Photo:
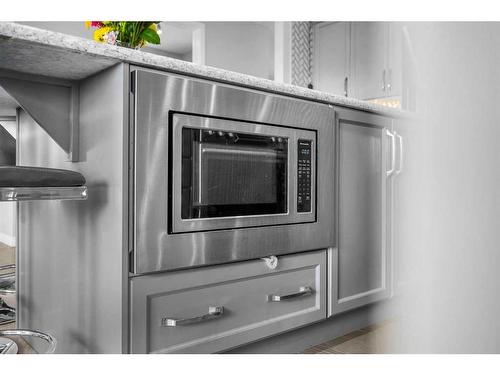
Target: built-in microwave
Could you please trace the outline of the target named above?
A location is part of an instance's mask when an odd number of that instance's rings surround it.
[[[180,113],[172,113],[171,118],[171,130],[170,145],[172,154],[171,161],[171,192],[170,233],[177,233],[311,222],[315,221],[316,208],[315,169],[316,131],[300,129]]]
[[[134,120],[131,129],[131,189],[133,193],[130,208],[131,247],[132,273],[143,273],[222,263],[329,247],[333,246],[334,193],[333,188],[334,110],[328,105],[198,79],[134,68],[132,75],[131,109]]]

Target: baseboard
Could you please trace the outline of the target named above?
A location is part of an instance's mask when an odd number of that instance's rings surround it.
[[[8,235],[3,233],[0,233],[0,242],[10,247],[15,247],[16,245],[16,238],[13,236]]]
[[[313,346],[324,343],[349,333],[371,325],[385,321],[394,317],[393,305],[389,301],[383,301],[345,312],[308,326],[294,330],[269,338],[226,351],[229,354],[283,354],[302,353],[307,349]]]

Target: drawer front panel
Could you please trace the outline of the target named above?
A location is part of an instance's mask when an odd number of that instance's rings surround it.
[[[261,260],[160,275],[150,275],[132,279],[131,284],[132,303],[131,352],[136,353],[187,352],[204,353],[221,351],[326,318],[326,251],[317,251],[309,253],[280,257],[278,267],[272,271]]]

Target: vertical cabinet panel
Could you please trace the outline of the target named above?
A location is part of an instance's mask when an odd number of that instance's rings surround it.
[[[415,164],[419,160],[413,155],[417,152],[415,148],[415,125],[410,121],[398,120],[394,122],[394,131],[396,135],[397,155],[397,159],[395,175],[393,180],[392,235],[392,239],[394,258],[394,271],[393,275],[394,283],[394,294],[401,294],[414,276],[416,275],[412,275],[412,265],[415,259],[411,258],[419,255],[418,249],[419,239],[414,236],[420,232],[416,228],[418,224],[416,214],[413,196],[420,193],[418,183],[421,179],[416,173],[419,169]]]
[[[350,22],[324,22],[316,25],[314,31],[316,36],[314,49],[315,53],[314,57],[314,88],[318,90],[339,95],[350,96],[349,90],[350,38]]]
[[[354,87],[354,97],[361,99],[368,99],[384,97],[388,95],[387,83],[388,83],[387,59],[388,37],[388,23],[384,22],[352,22],[352,29],[351,45],[352,55],[352,71]]]
[[[334,314],[388,297],[391,292],[391,250],[390,223],[391,201],[391,176],[387,176],[387,171],[394,167],[392,138],[386,132],[391,130],[391,120],[358,111],[346,110],[338,110],[336,123],[337,141],[337,191],[338,197],[337,248],[330,251],[330,263],[332,267],[330,313]]]
[[[340,147],[339,192],[340,196],[339,205],[339,241],[342,247],[342,251],[339,255],[339,269],[350,271],[342,273],[342,277],[339,281],[339,299],[344,299],[354,295],[381,288],[383,284],[382,279],[383,233],[381,226],[384,212],[383,208],[384,168],[382,164],[383,134],[379,128],[349,123],[341,122],[339,126],[341,141]]]

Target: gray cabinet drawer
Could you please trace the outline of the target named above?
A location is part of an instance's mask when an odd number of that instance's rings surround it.
[[[133,278],[130,283],[131,301],[131,353],[207,353],[218,352],[326,318],[326,250],[305,253],[279,257],[278,267],[274,270],[269,269],[262,260],[251,261],[226,265],[161,274],[144,276]]]

